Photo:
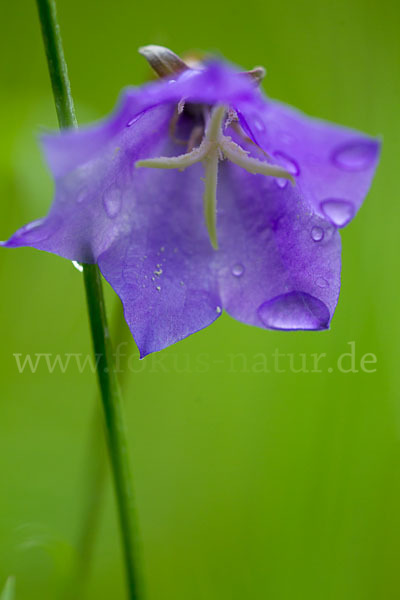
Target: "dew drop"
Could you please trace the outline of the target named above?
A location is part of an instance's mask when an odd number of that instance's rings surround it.
[[[36,229],[43,223],[44,219],[39,219],[29,223],[21,228],[19,232],[22,235],[24,235],[35,230]]]
[[[72,264],[76,270],[77,269],[79,272],[83,272],[83,266],[77,261],[72,261]]]
[[[236,277],[240,277],[243,275],[244,271],[245,270],[243,265],[239,263],[238,263],[234,265],[231,270],[233,276],[234,275]]]
[[[320,205],[321,210],[326,217],[337,227],[344,227],[353,218],[354,214],[354,208],[353,204],[349,201],[340,199],[333,199],[328,199],[321,202]]]
[[[324,237],[324,231],[321,227],[317,226],[313,226],[311,230],[311,239],[312,237],[313,241],[318,242],[322,241]]]
[[[216,308],[216,312],[217,314],[221,314],[222,313],[222,309],[221,306],[218,305]]]
[[[156,286],[156,290],[159,291],[161,291],[161,287],[160,286]]]
[[[286,179],[280,178],[276,178],[275,181],[278,187],[282,189],[286,188],[286,187],[288,184],[288,180]]]
[[[298,291],[293,291],[288,293],[282,294],[263,303],[258,308],[257,313],[261,321],[267,328],[283,330],[314,330],[325,329],[328,327],[330,315],[327,306],[319,299],[307,293]]]
[[[376,159],[378,152],[378,145],[375,141],[369,140],[354,140],[354,141],[340,146],[335,149],[332,154],[332,160],[336,166],[342,169],[350,171],[361,171],[368,168]]]
[[[106,212],[109,218],[115,218],[119,214],[121,207],[121,191],[117,188],[110,188],[104,193],[103,198],[103,205]]]
[[[45,228],[40,226],[44,223],[44,219],[38,219],[22,227],[16,234],[17,238],[22,238],[30,243],[34,243],[46,240],[52,232],[49,228],[49,225]]]
[[[329,287],[329,283],[326,279],[322,277],[318,277],[315,281],[315,283],[318,287],[323,288]]]
[[[295,175],[299,175],[300,169],[296,161],[283,152],[278,151],[274,153],[274,157],[278,158],[280,166],[283,166],[290,174]],[[288,180],[283,178],[276,178],[275,181],[278,187],[282,189],[286,188],[288,184]]]
[[[133,118],[127,122],[126,127],[130,127],[140,119],[143,114],[144,113],[139,113],[141,114],[137,115]]]
[[[296,161],[285,153],[279,151],[275,151],[274,155],[279,161],[280,166],[283,166],[290,174],[295,175],[300,175],[300,168]]]
[[[262,132],[265,131],[265,127],[263,122],[258,118],[255,118],[254,121],[254,125],[256,129],[258,132]]]

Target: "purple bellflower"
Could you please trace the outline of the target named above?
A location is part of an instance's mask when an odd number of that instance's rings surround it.
[[[225,309],[232,317],[249,325],[282,330],[327,330],[340,294],[341,243],[338,229],[347,225],[357,212],[370,186],[379,157],[380,141],[355,131],[310,118],[290,107],[265,97],[257,87],[264,73],[262,67],[243,73],[219,60],[189,66],[169,50],[154,45],[140,49],[161,79],[137,88],[127,88],[112,116],[94,125],[42,136],[45,156],[55,179],[55,199],[47,216],[20,229],[3,245],[9,247],[29,246],[54,253],[76,262],[97,263],[102,273],[122,300],[126,319],[142,356],[162,349],[213,323]]]

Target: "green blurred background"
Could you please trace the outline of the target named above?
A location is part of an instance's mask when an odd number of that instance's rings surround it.
[[[138,363],[135,349],[125,393],[135,480],[143,569],[149,600],[303,600],[393,600],[400,596],[400,389],[398,296],[400,123],[398,115],[400,92],[400,11],[395,0],[370,0],[258,2],[144,2],[92,0],[58,0],[58,11],[78,118],[83,123],[110,112],[123,85],[143,83],[150,72],[135,48],[148,43],[167,45],[179,53],[192,48],[216,50],[247,69],[261,63],[268,68],[265,91],[314,115],[384,136],[383,156],[373,187],[357,219],[343,232],[343,290],[331,331],[320,333],[281,333],[246,327],[225,315],[212,326],[156,356]],[[39,367],[36,373],[19,373],[12,353],[89,353],[90,345],[81,276],[69,262],[36,250],[0,251],[1,304],[0,393],[0,588],[9,573],[17,577],[17,600],[60,598],[74,559],[88,478],[87,451],[96,398],[94,375],[72,367],[64,374]],[[0,183],[1,205],[0,239],[6,239],[18,226],[45,213],[51,201],[52,185],[35,138],[41,127],[57,125],[34,1],[1,2],[0,71]],[[88,599],[124,598],[123,575],[113,497],[109,479],[86,593]],[[290,372],[288,354],[293,354],[297,369],[303,352],[312,371],[312,353],[327,353],[322,373]],[[348,350],[354,341],[357,372],[341,373],[336,366],[337,357]],[[376,354],[376,373],[359,370],[364,353]],[[274,368],[272,354],[284,354],[282,374]],[[107,288],[107,298],[111,313],[116,299]],[[270,373],[261,371],[262,358],[266,356]]]

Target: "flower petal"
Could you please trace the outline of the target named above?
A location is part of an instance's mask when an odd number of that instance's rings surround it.
[[[202,201],[203,185],[200,179],[202,172],[202,165],[196,165],[183,172],[142,170],[140,179],[136,182],[138,215],[129,234],[116,240],[112,246],[99,256],[98,263],[102,273],[122,300],[126,319],[139,348],[141,357],[164,348],[211,324],[221,313],[221,304],[216,273],[210,267],[214,259],[214,252],[210,244],[204,222]]]
[[[273,101],[264,103],[264,110],[245,113],[246,122],[258,144],[270,154],[276,163],[284,167],[295,176],[300,191],[317,214],[326,218],[337,227],[344,227],[355,215],[362,203],[370,187],[379,158],[380,148],[380,140],[365,135],[357,131],[309,117],[286,105]],[[287,184],[277,181],[282,187]]]
[[[340,237],[337,230],[351,220],[367,192],[378,160],[379,142],[362,134],[311,119],[285,106],[264,99],[247,77],[220,63],[210,63],[202,71],[187,70],[174,81],[162,81],[125,92],[114,114],[96,125],[43,138],[45,153],[56,180],[55,200],[47,217],[23,227],[1,246],[32,246],[81,262],[96,262],[124,304],[125,316],[143,356],[163,348],[214,322],[224,306],[234,318],[252,325],[274,329],[328,329],[338,299],[340,284]],[[136,162],[162,156],[177,157],[183,150],[171,137],[169,128],[176,105],[183,99],[190,109],[193,103],[234,107],[245,133],[234,131],[233,138],[241,145],[248,143],[251,156],[223,153],[237,163],[221,162],[217,187],[218,210],[217,223],[220,252],[215,252],[210,245],[203,213],[203,165],[193,163],[185,172],[134,168]],[[280,166],[297,181],[294,188],[270,164]],[[275,177],[247,173],[239,164],[254,172],[275,172]],[[182,123],[190,132],[191,120]],[[261,156],[258,146],[267,151]]]
[[[128,235],[134,225],[141,217],[141,200],[138,196],[136,180],[143,176],[143,172],[134,168],[135,162],[139,159],[164,151],[169,142],[168,128],[173,109],[169,106],[160,106],[142,114],[141,118],[130,128],[126,128],[105,145],[100,153],[89,162],[56,179],[56,190],[54,202],[46,218],[24,227],[17,231],[5,245],[9,247],[30,246],[57,254],[69,259],[89,263],[96,262],[98,256],[113,244],[117,238]],[[160,198],[160,193],[151,183],[146,197],[149,209],[154,209]]]
[[[281,190],[272,179],[257,175],[251,175],[231,164],[224,164],[221,173],[219,193],[219,205],[221,209],[218,221],[218,235],[220,243],[218,258],[220,289],[223,306],[231,316],[247,324],[273,329],[294,330],[300,329],[317,330],[328,328],[337,303],[340,285],[340,237],[335,227],[311,212],[295,188],[291,184]]]
[[[183,172],[133,168],[139,158],[165,154],[170,155],[181,151],[169,137],[169,124],[174,108],[170,106],[160,106],[145,112],[137,122],[104,147],[101,155],[56,180],[56,197],[48,218],[20,229],[7,243],[8,247],[31,246],[82,262],[98,262],[101,271],[123,302],[127,322],[138,345],[142,357],[151,352],[160,350],[207,326],[220,316],[220,300],[216,273],[210,267],[215,255],[209,241],[203,213],[204,170],[201,164],[194,165]]]
[[[175,105],[185,97],[185,102],[212,104],[219,103],[238,106],[244,110],[250,105],[257,108],[262,106],[262,97],[249,78],[227,65],[219,62],[212,62],[202,70],[191,70],[183,72],[176,80],[161,80],[136,88],[127,88],[121,97],[114,113],[109,117],[95,125],[83,127],[78,130],[69,130],[61,133],[41,136],[46,158],[54,176],[59,177],[103,153],[104,147],[112,143],[144,113],[154,107],[163,104]]]

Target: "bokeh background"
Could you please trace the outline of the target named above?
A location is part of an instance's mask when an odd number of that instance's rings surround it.
[[[79,122],[87,122],[110,112],[122,87],[143,82],[150,72],[135,48],[148,43],[167,45],[179,53],[194,48],[218,51],[247,69],[261,63],[268,68],[265,91],[313,115],[384,136],[382,160],[371,191],[356,220],[343,233],[343,272],[341,297],[331,330],[323,333],[270,332],[244,326],[225,315],[211,327],[140,364],[133,346],[132,370],[124,384],[136,493],[142,564],[148,600],[321,600],[394,600],[400,596],[400,383],[399,250],[400,64],[399,9],[395,0],[288,0],[281,2],[148,2],[92,0],[58,0],[58,12]],[[13,353],[89,353],[90,343],[81,275],[67,261],[32,249],[0,251],[1,304],[0,393],[0,588],[9,574],[17,576],[17,600],[62,598],[75,563],[90,474],[88,450],[96,402],[94,375],[71,366],[64,375],[57,367],[51,375],[43,364],[35,373],[19,373]],[[36,140],[40,128],[57,126],[34,1],[1,2],[0,69],[0,239],[5,239],[20,225],[45,214],[51,201],[52,184]],[[109,479],[88,514],[99,508],[99,529],[94,541],[93,561],[85,550],[87,580],[83,590],[87,599],[124,599],[123,575],[114,502]],[[293,354],[295,367],[300,369],[302,352],[312,370],[312,353],[327,353],[322,373],[289,372],[288,354]],[[339,373],[336,358],[354,347],[358,372]],[[359,361],[366,352],[377,356],[376,372],[363,373]],[[284,353],[282,374],[273,367],[273,352]],[[112,290],[106,289],[110,314],[116,302]],[[259,366],[266,357],[270,373]],[[69,598],[81,598],[77,590]]]

